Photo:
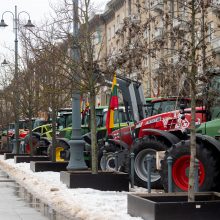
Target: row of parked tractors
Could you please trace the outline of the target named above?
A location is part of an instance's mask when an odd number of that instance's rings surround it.
[[[186,191],[188,188],[188,175],[190,159],[190,135],[189,135],[191,119],[190,98],[171,97],[167,98],[157,98],[144,100],[137,97],[137,108],[128,108],[126,104],[127,97],[123,96],[125,107],[121,107],[115,110],[115,126],[113,132],[107,136],[105,124],[108,107],[98,107],[96,110],[97,136],[99,148],[99,169],[115,169],[115,152],[118,152],[118,170],[125,172],[130,172],[130,161],[129,156],[132,151],[134,154],[134,170],[135,184],[138,186],[145,186],[148,181],[146,165],[146,158],[148,154],[153,155],[153,160],[151,170],[151,184],[152,188],[163,188],[168,191],[168,168],[167,159],[170,155],[173,159],[172,172],[174,191]],[[220,86],[220,74],[213,74],[204,94],[203,93],[204,100],[198,100],[196,110],[196,120],[197,132],[196,136],[197,150],[197,158],[199,161],[199,190],[219,190],[220,182],[219,180],[220,176],[219,168],[220,158]],[[64,110],[59,112],[58,121],[59,128],[57,134],[56,161],[65,161],[69,160],[69,146],[68,142],[71,137],[71,110]],[[46,154],[50,156],[51,141],[51,124],[46,124],[33,129],[33,144],[36,154]],[[90,165],[90,149],[91,139],[89,130],[90,119],[88,110],[82,116],[82,122],[81,131],[86,144],[84,151],[85,159],[88,165]],[[29,134],[23,138],[23,148],[26,153],[30,152]],[[140,91],[140,84],[135,84],[130,81],[126,81],[128,90],[132,92],[131,85]],[[130,101],[127,101],[128,105],[134,106],[134,100],[130,97]],[[131,117],[138,113],[140,117],[138,121]],[[103,152],[107,152],[104,159]]]

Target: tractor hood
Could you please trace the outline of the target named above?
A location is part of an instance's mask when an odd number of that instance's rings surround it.
[[[189,108],[184,110],[184,114],[181,114],[180,110],[177,110],[160,114],[149,117],[144,119],[136,124],[135,129],[139,129],[139,137],[143,135],[144,129],[156,129],[163,130],[168,131],[166,130],[172,131],[179,130],[184,131],[184,130],[189,128],[190,127],[191,119],[191,109]],[[196,125],[200,125],[202,123],[206,121],[205,115],[205,111],[203,107],[196,107]]]

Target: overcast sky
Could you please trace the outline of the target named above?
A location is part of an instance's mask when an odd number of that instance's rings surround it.
[[[14,13],[15,7],[16,4],[17,6],[18,12],[25,11],[27,11],[30,15],[32,22],[36,25],[39,23],[52,11],[50,7],[50,3],[55,4],[59,2],[62,2],[62,0],[1,0],[0,15],[2,18],[2,14],[6,11],[10,11]],[[13,26],[12,15],[8,13],[5,13],[4,18],[5,21],[9,26],[5,28],[0,28],[0,64],[2,59],[10,57],[12,52],[11,52],[7,49],[5,49],[5,44],[13,50],[14,50],[14,40],[15,36],[13,32]],[[105,5],[109,0],[93,0],[95,4],[100,10],[100,8],[104,9]],[[23,14],[20,15],[20,19],[24,20],[29,19],[27,15],[23,13]]]

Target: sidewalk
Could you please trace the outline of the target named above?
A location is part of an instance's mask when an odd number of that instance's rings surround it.
[[[0,155],[0,168],[6,172],[21,185],[25,187],[28,191],[55,210],[59,213],[65,213],[65,216],[72,219],[93,220],[142,220],[138,217],[132,217],[127,214],[127,194],[133,192],[118,192],[102,191],[91,189],[84,189],[80,188],[76,189],[68,189],[64,184],[60,182],[60,173],[56,172],[45,172],[33,173],[30,169],[30,163],[23,163],[15,164],[13,159],[5,160]],[[140,193],[144,191],[146,194],[146,189],[137,190]]]
[[[2,220],[47,220],[49,219],[43,216],[42,216],[40,212],[39,212],[33,208],[29,207],[28,204],[21,199],[15,195],[17,189],[16,184],[17,183],[13,182],[9,179],[7,177],[1,170],[0,172],[0,215]]]

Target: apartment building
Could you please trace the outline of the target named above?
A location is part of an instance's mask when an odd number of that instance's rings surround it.
[[[192,64],[189,59],[190,55],[189,53],[191,44],[191,28],[192,30],[190,0],[110,0],[106,6],[105,12],[99,16],[101,23],[95,22],[100,25],[102,40],[95,46],[102,51],[98,59],[107,61],[107,65],[115,67],[116,71],[121,74],[142,81],[146,97],[147,96],[178,95],[185,86],[187,79],[187,73]],[[220,34],[219,30],[220,20],[220,0],[204,0],[202,5],[200,1],[196,8],[195,41],[198,73],[202,73],[208,69],[214,70],[220,66]]]

